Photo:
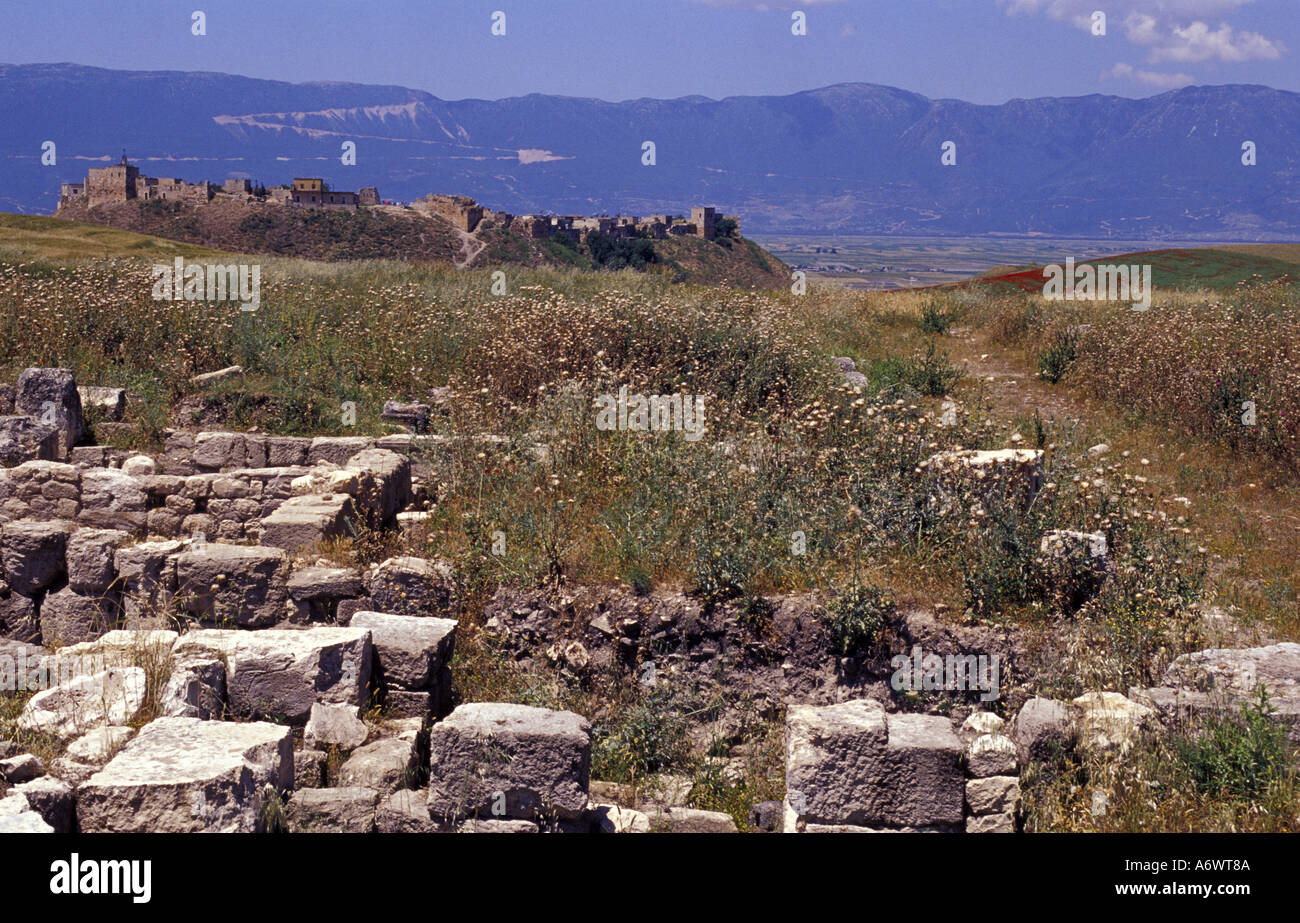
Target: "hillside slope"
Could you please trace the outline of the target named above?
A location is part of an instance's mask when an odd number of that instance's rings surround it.
[[[1242,247],[1186,248],[1137,252],[1078,262],[1079,266],[1105,264],[1151,266],[1153,286],[1158,289],[1229,290],[1251,279],[1300,281],[1300,263],[1277,257],[1290,252],[1287,245],[1257,248]],[[1043,292],[1044,283],[1043,266],[1008,270],[998,269],[976,278],[944,287],[980,289],[998,294]]]
[[[473,254],[468,264],[477,269],[511,266],[599,269],[586,246],[567,246],[556,239],[535,239],[498,227],[485,226],[470,236],[457,231],[444,219],[398,207],[367,208],[354,212],[292,209],[278,206],[219,201],[196,207],[174,202],[122,202],[90,209],[79,203],[59,210],[57,218],[0,214],[0,247],[21,251],[24,245],[53,257],[84,256],[178,255],[200,257],[206,253],[225,252],[327,261],[378,259],[460,266]],[[674,281],[739,288],[773,288],[789,284],[789,268],[752,241],[740,237],[713,242],[684,236],[652,241],[655,259],[645,271],[668,274]]]

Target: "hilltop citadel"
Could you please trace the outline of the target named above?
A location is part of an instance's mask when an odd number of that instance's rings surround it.
[[[62,183],[59,208],[83,204],[89,207],[132,201],[169,201],[201,206],[222,200],[296,208],[356,211],[360,208],[383,206],[400,207],[382,200],[375,186],[364,187],[356,192],[334,189],[320,177],[295,178],[291,185],[255,186],[250,179],[232,177],[219,184],[146,176],[123,155],[120,162],[106,167],[89,169],[83,183]],[[492,210],[465,196],[430,194],[409,206],[419,213],[441,217],[463,232],[472,234],[480,225],[500,227],[533,238],[567,237],[581,243],[593,231],[615,238],[665,239],[670,236],[694,236],[710,240],[739,233],[738,217],[719,215],[714,206],[693,206],[689,217],[660,214],[648,216],[587,216],[536,214],[516,215]]]

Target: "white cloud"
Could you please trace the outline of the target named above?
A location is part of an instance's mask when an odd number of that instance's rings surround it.
[[[840,28],[839,35],[842,37],[850,37],[856,34],[856,27],[850,23],[846,23]]]
[[[1044,14],[1057,21],[1066,21],[1083,30],[1091,29],[1093,11],[1099,9],[1107,13],[1109,26],[1122,25],[1125,37],[1134,44],[1148,49],[1148,63],[1176,62],[1183,63],[1221,62],[1238,63],[1254,60],[1277,60],[1287,51],[1282,43],[1255,32],[1237,31],[1230,23],[1222,22],[1214,29],[1204,19],[1229,14],[1255,0],[1101,0],[994,0],[1009,15]]]
[[[1196,21],[1185,27],[1175,27],[1172,31],[1172,39],[1153,48],[1150,58],[1153,62],[1167,61],[1196,62],[1216,60],[1228,63],[1238,63],[1251,60],[1278,60],[1285,47],[1255,32],[1236,32],[1226,22],[1213,32],[1204,22]]]
[[[1136,44],[1147,46],[1158,44],[1162,40],[1158,20],[1154,17],[1145,13],[1135,12],[1128,16],[1124,23],[1128,39]]]
[[[1125,79],[1133,80],[1145,85],[1161,89],[1178,89],[1195,83],[1195,79],[1190,75],[1183,73],[1163,73],[1138,69],[1127,63],[1121,62],[1101,74],[1102,78]]]

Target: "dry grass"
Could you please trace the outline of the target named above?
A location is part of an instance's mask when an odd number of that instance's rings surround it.
[[[1077,451],[1104,440],[1142,477],[1156,502],[1208,552],[1207,598],[1229,607],[1248,634],[1233,641],[1300,638],[1300,490],[1290,458],[1294,435],[1295,372],[1289,359],[1296,349],[1295,289],[1266,283],[1228,294],[1158,290],[1151,311],[1139,314],[1121,306],[1049,303],[1025,297],[992,299],[986,309],[972,314],[969,335],[947,338],[952,349],[982,375],[995,371],[1000,382],[1019,372],[1023,380],[1019,388],[981,387],[980,399],[1002,417],[1040,410],[1045,418],[1077,418],[1069,440]],[[1049,386],[1029,378],[1040,354],[1068,325],[1091,324],[1078,338],[1079,355],[1059,385]],[[1226,407],[1237,398],[1223,387],[1242,380],[1254,382],[1258,426],[1246,427]]]
[[[337,560],[363,564],[401,549],[450,560],[457,575],[461,626],[454,678],[463,697],[570,708],[593,721],[600,771],[636,783],[668,770],[700,777],[700,804],[739,813],[741,800],[779,793],[779,760],[771,755],[771,725],[752,729],[748,769],[729,775],[682,744],[675,714],[705,715],[719,706],[690,688],[667,690],[663,702],[621,677],[579,687],[547,669],[520,670],[500,658],[478,626],[485,600],[496,587],[603,583],[680,586],[711,601],[814,588],[835,592],[869,583],[889,590],[901,605],[942,599],[959,612],[1051,630],[1075,645],[1058,664],[1062,691],[1150,682],[1170,658],[1201,641],[1189,624],[1210,549],[1202,534],[1217,524],[1167,502],[1176,484],[1159,482],[1153,470],[1178,462],[1143,442],[1140,428],[1108,418],[1076,425],[1002,404],[978,374],[953,377],[965,364],[977,369],[984,344],[1005,337],[1011,357],[1033,355],[1039,337],[1079,320],[1009,298],[986,303],[968,293],[869,294],[814,287],[806,297],[675,286],[656,276],[538,272],[512,276],[507,297],[489,297],[490,275],[391,265],[267,264],[260,311],[242,314],[234,304],[153,302],[147,268],[128,260],[55,267],[39,262],[0,266],[0,361],[10,372],[33,363],[71,366],[83,382],[131,387],[137,421],[160,429],[170,406],[190,393],[189,375],[234,363],[249,370],[246,384],[222,393],[237,408],[252,388],[272,396],[256,422],[272,432],[339,432],[338,405],[356,401],[360,430],[377,432],[384,399],[424,398],[431,388],[449,385],[454,396],[434,414],[433,431],[448,438],[429,458],[438,503],[421,529],[376,543],[364,534],[326,550]],[[945,450],[1006,447],[1017,433],[1021,445],[1048,450],[1047,484],[1027,510],[1009,482],[950,488],[954,503],[935,503],[943,474],[924,463]],[[1043,531],[1061,528],[1105,531],[1119,577],[1108,591],[1083,608],[1064,604],[1037,549]],[[602,432],[595,427],[594,397],[626,386],[635,393],[704,395],[707,432],[697,443],[675,433]],[[869,380],[861,390],[840,383],[829,360],[834,355],[851,355]],[[1084,451],[1099,429],[1107,430],[1117,456],[1093,462]],[[1177,338],[1116,323],[1114,337],[1161,337],[1162,350]],[[1199,318],[1199,302],[1191,298],[1166,306]],[[940,301],[947,336],[931,332],[936,298]],[[939,409],[950,393],[957,418],[945,425]],[[496,532],[505,534],[506,555],[490,552]],[[795,532],[805,535],[805,553],[791,551]]]

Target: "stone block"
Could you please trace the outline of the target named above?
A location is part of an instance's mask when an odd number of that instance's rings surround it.
[[[242,718],[272,717],[300,726],[307,722],[313,705],[317,702],[365,707],[368,703],[372,652],[369,630],[337,627],[314,627],[306,630],[270,629],[255,631],[227,630],[200,630],[187,633],[176,643],[176,657],[207,654],[225,661],[228,705],[232,715]]]
[[[590,727],[584,718],[572,713],[504,703],[476,703],[461,706],[432,728],[430,736],[431,759],[428,804],[435,818],[454,820],[466,817],[531,819],[553,817],[560,820],[579,820],[587,806],[591,748]]]
[[[236,723],[173,717],[157,719],[144,727],[104,768],[90,777],[77,791],[77,814],[81,832],[257,832],[263,830],[263,796],[267,786],[282,792],[293,788],[292,729],[261,722]]]

